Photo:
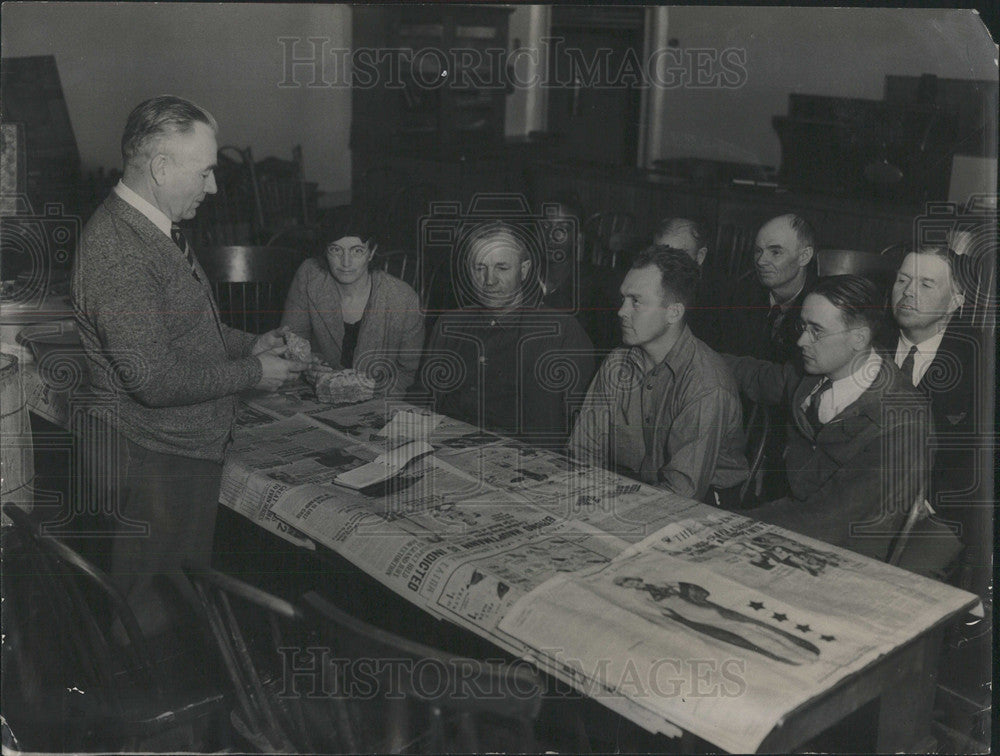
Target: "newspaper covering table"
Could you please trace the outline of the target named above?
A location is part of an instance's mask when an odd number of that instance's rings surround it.
[[[303,392],[248,399],[223,476],[221,502],[292,542],[328,547],[412,603],[521,656],[653,732],[679,736],[682,728],[729,751],[753,751],[789,712],[951,614],[976,603],[972,595],[782,529],[697,503],[609,472],[577,464],[559,453],[529,446],[401,403],[378,399],[347,407],[322,406]],[[387,483],[360,492],[334,485],[333,477],[417,436],[431,442],[436,454],[418,459]]]

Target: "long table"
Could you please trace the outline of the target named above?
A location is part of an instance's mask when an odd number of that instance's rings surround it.
[[[918,751],[928,745],[937,656],[945,623],[978,603],[976,596],[834,547],[652,488],[603,470],[577,465],[556,452],[532,447],[399,402],[379,400],[338,408],[316,403],[305,388],[281,394],[248,396],[223,478],[220,502],[271,532],[303,548],[330,549],[430,616],[455,624],[564,681],[651,732],[699,738],[727,751],[789,751],[864,707],[877,707],[876,751]],[[333,478],[413,438],[427,439],[436,450],[378,489],[358,492],[333,484]]]

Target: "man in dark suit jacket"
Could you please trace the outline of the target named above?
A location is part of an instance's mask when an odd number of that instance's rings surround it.
[[[774,218],[763,224],[757,234],[754,251],[754,276],[742,279],[731,290],[720,317],[723,339],[722,350],[730,354],[751,356],[764,360],[780,363],[796,360],[799,356],[796,327],[799,313],[809,285],[812,281],[812,262],[815,244],[815,234],[810,224],[798,215],[786,214]]]
[[[873,348],[872,337],[878,330],[878,294],[875,285],[860,276],[835,276],[821,279],[805,298],[799,322],[800,341],[805,376],[799,375],[790,363],[778,364],[747,357],[728,359],[742,391],[754,400],[770,404],[787,403],[793,419],[785,454],[791,495],[744,513],[877,559],[886,559],[895,535],[926,485],[930,452],[928,442],[931,426],[928,402],[900,372],[894,363]],[[945,565],[912,565],[932,574]],[[950,562],[954,552],[941,558]]]
[[[806,293],[813,280],[812,263],[816,236],[810,224],[799,215],[785,214],[771,219],[762,225],[756,236],[754,254],[754,274],[737,282],[722,298],[723,305],[719,310],[716,329],[719,351],[740,356],[748,356],[775,363],[792,363],[801,375],[800,352],[796,344],[799,337],[796,327]],[[781,497],[789,491],[781,457],[791,420],[787,407],[775,406],[770,410],[772,426],[762,465],[763,479],[761,498],[766,499]]]
[[[964,302],[964,289],[967,283],[960,256],[946,246],[925,245],[908,252],[903,258],[892,289],[891,304],[897,329],[886,351],[907,379],[930,400],[936,439],[935,461],[928,499],[941,520],[959,527],[963,542],[976,549],[984,542],[983,528],[989,528],[989,517],[982,518],[984,502],[975,502],[980,482],[976,461],[976,434],[984,432],[977,403],[977,380],[984,380],[981,339],[973,329],[962,325],[959,314]]]

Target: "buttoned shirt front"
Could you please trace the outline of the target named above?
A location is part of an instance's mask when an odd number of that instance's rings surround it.
[[[704,499],[709,487],[727,488],[743,482],[747,477],[741,407],[734,380],[720,357],[692,335],[686,325],[672,348],[662,362],[647,370],[641,348],[617,349],[605,361],[590,388],[569,444],[571,453],[581,461],[630,473],[642,480],[691,498]]]

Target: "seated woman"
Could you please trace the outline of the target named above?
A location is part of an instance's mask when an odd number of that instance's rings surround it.
[[[352,368],[364,372],[377,381],[379,392],[401,395],[413,383],[420,360],[424,336],[424,325],[418,294],[406,283],[380,270],[369,269],[377,246],[370,241],[363,241],[355,228],[334,234],[322,257],[309,258],[298,268],[286,300],[282,323],[300,336],[309,340],[314,353],[334,369]]]

